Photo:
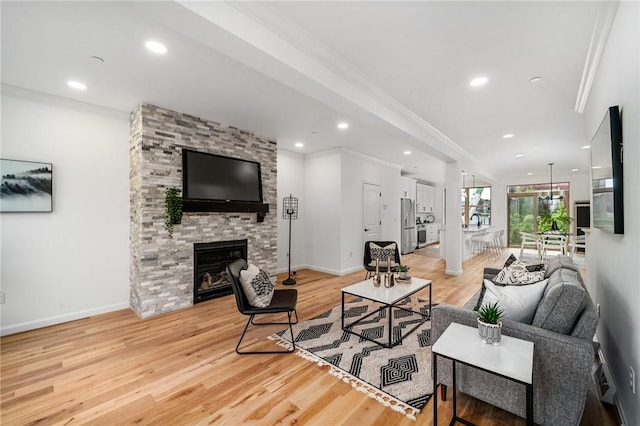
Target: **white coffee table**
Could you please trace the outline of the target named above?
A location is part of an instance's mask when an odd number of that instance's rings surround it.
[[[341,289],[342,293],[342,307],[341,314],[342,330],[356,335],[362,338],[374,342],[388,349],[401,343],[403,338],[409,335],[430,318],[432,300],[431,281],[413,277],[409,283],[397,283],[392,287],[388,288],[382,285],[374,287],[372,278]],[[386,308],[389,321],[388,343],[383,343],[379,342],[353,330],[353,327],[362,321]],[[353,323],[345,325],[345,296],[347,294],[367,299],[382,304],[380,308],[353,322]],[[418,314],[422,317],[421,321],[407,332],[404,335],[400,334],[397,341],[393,341],[392,312],[394,308]],[[429,288],[429,307],[428,314],[408,309],[401,306],[397,306],[397,303],[427,287]]]
[[[526,389],[526,425],[533,426],[533,387],[532,380],[534,343],[508,336],[503,335],[499,344],[495,345],[483,343],[479,337],[477,328],[470,327],[452,322],[432,346],[433,362],[433,381],[434,385],[433,402],[433,409],[434,425],[437,424],[437,393],[435,387],[437,383],[437,357],[441,356],[452,360],[453,398],[453,416],[451,423],[460,422],[467,425],[473,424],[457,416],[456,391],[456,363],[460,363],[486,371],[524,385]]]

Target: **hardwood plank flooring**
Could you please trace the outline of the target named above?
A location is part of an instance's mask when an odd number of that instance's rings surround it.
[[[251,424],[262,425],[287,424],[308,425],[432,425],[432,404],[428,404],[414,421],[389,409],[327,373],[329,367],[320,367],[293,354],[240,356],[235,353],[235,346],[247,319],[237,312],[233,296],[226,296],[171,313],[143,320],[127,309],[5,337],[1,340],[1,424],[6,425],[64,425],[87,424],[98,425],[131,424],[154,425],[210,424],[231,425]],[[444,275],[444,262],[436,257],[432,247],[405,256],[404,260],[411,268],[411,275],[432,279],[434,302],[462,305],[479,289],[484,265],[500,263],[481,256],[464,263],[464,274],[457,276]],[[344,276],[336,276],[302,269],[296,276],[299,294],[298,309],[300,320],[308,319],[340,303],[340,288],[362,280],[364,272],[360,271]],[[460,413],[480,426],[524,424],[524,420],[470,397],[460,395],[458,400]],[[581,425],[585,426],[616,425],[615,409],[599,402],[591,391]],[[285,327],[276,325],[251,329],[245,341],[254,349],[276,347],[266,337]],[[451,414],[450,395],[447,402],[441,402],[439,424],[447,424]]]

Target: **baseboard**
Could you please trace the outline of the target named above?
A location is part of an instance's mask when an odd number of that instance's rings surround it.
[[[31,321],[0,327],[0,335],[4,336],[17,333],[41,328],[49,326],[85,318],[92,316],[129,308],[129,302],[104,306],[86,310]]]
[[[458,270],[454,271],[445,269],[445,274],[448,275],[458,276],[462,274],[463,272],[462,270]]]
[[[630,426],[626,419],[626,415],[625,414],[621,403],[618,397],[618,393],[616,391],[617,388],[615,380],[613,376],[609,370],[606,358],[601,346],[600,347],[598,335],[596,335],[594,340],[597,342],[596,358],[598,359],[600,365],[604,366],[604,370],[608,380],[614,391],[611,403],[616,407],[621,426]],[[596,390],[597,397],[600,397],[598,387],[598,382],[594,383]]]
[[[363,270],[363,266],[358,266],[354,267],[344,270],[340,271],[326,268],[309,265],[299,265],[291,267],[292,272],[304,269],[340,276]],[[288,268],[284,269],[278,269],[277,272],[278,274],[283,273],[288,273]]]

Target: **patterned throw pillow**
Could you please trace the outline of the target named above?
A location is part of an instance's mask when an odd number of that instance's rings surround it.
[[[538,264],[527,265],[526,268],[529,272],[533,272],[544,271],[544,264],[542,263]]]
[[[396,266],[395,259],[396,243],[391,243],[386,246],[382,247],[375,243],[370,243],[369,247],[372,261],[371,261],[370,265],[375,266],[376,260],[377,258],[379,261],[381,266],[386,266],[387,259],[391,257],[392,266]]]
[[[509,258],[506,260],[503,266],[503,268],[505,268],[509,266],[513,263],[517,261],[518,260],[514,254],[510,254]]]
[[[250,264],[247,269],[240,272],[240,282],[250,305],[256,307],[265,307],[269,306],[274,294],[274,286],[267,273],[252,264]]]
[[[527,269],[528,265],[520,261],[515,261],[500,271],[493,280],[494,283],[502,285],[517,285],[535,283],[544,280],[544,271],[536,271],[532,272]]]

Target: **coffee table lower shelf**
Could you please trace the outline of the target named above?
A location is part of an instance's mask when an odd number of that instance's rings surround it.
[[[431,295],[431,281],[413,278],[410,285],[404,284],[397,284],[393,287],[388,289],[378,287],[374,287],[370,279],[365,281],[342,289],[341,322],[342,330],[379,345],[385,348],[391,348],[402,343],[402,340],[413,332],[430,319],[432,302]],[[389,323],[388,332],[388,338],[386,342],[381,342],[354,330],[353,328],[368,318],[383,311],[387,309],[387,315]],[[345,324],[345,296],[348,294],[354,296],[363,298],[382,305],[382,306],[363,317],[358,319],[350,324]],[[401,310],[422,316],[420,321],[403,334],[399,333],[397,340],[393,341],[393,309]],[[429,291],[429,308],[426,314],[422,312],[412,310],[397,305],[407,297],[428,287]]]

